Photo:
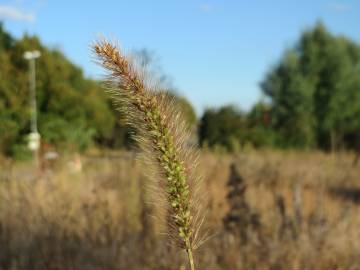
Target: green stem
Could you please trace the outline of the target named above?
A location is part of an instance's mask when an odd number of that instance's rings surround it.
[[[191,269],[191,270],[195,270],[194,262],[193,258],[192,249],[190,248],[188,249],[186,249],[187,255],[188,253],[188,258]]]

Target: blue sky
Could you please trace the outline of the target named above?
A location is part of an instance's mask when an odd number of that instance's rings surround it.
[[[259,84],[269,69],[279,58],[284,50],[294,44],[302,30],[314,25],[317,20],[321,19],[332,32],[345,35],[360,43],[360,1],[305,0],[301,1],[281,0],[191,0],[128,0],[77,1],[63,0],[0,0],[0,20],[4,20],[5,28],[18,38],[25,32],[38,35],[47,46],[59,48],[73,61],[82,67],[88,76],[100,78],[101,70],[90,60],[89,44],[101,34],[119,41],[126,50],[146,48],[155,52],[165,73],[171,77],[174,85],[195,105],[198,113],[208,106],[220,106],[226,104],[234,104],[245,110],[249,109],[261,96]]]

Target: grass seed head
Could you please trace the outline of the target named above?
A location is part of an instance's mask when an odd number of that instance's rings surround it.
[[[199,179],[195,172],[197,160],[197,154],[189,142],[189,133],[186,126],[174,101],[170,99],[162,92],[157,91],[157,87],[151,85],[146,80],[145,72],[139,68],[131,58],[125,55],[114,45],[105,40],[93,44],[93,50],[98,62],[108,71],[108,89],[116,103],[124,113],[128,124],[134,128],[135,132],[134,136],[143,154],[146,164],[150,165],[147,169],[152,168],[151,176],[151,189],[156,191],[156,196],[162,198],[160,207],[166,210],[166,216],[168,235],[179,247],[190,251],[196,248],[202,240],[199,236],[199,231],[202,221],[200,206],[200,192],[198,188]]]

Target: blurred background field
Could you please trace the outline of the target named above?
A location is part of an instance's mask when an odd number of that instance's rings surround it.
[[[307,270],[360,270],[360,27],[360,7],[357,1],[306,0],[295,3],[288,1],[140,1],[76,1],[0,1],[0,270],[35,269],[43,270],[100,269],[188,270],[186,254],[168,245],[162,219],[155,218],[159,210],[152,204],[146,187],[148,168],[137,161],[140,154],[131,136],[134,132],[125,123],[125,117],[104,90],[102,73],[92,61],[89,45],[100,33],[120,41],[124,48],[148,73],[148,77],[173,99],[192,134],[189,144],[200,152],[200,173],[204,175],[207,214],[203,229],[212,235],[201,248],[195,251],[196,265],[203,270]]]
[[[205,178],[208,211],[205,228],[210,230],[212,237],[196,253],[200,269],[359,269],[360,247],[359,241],[360,211],[360,191],[358,186],[359,166],[353,166],[353,156],[346,154],[329,155],[317,152],[250,151],[235,155],[217,154],[204,151],[201,155],[200,169]],[[169,249],[159,227],[159,222],[151,217],[156,209],[148,203],[143,192],[143,169],[135,162],[136,154],[129,152],[115,152],[107,157],[96,155],[82,156],[82,170],[69,169],[71,157],[64,158],[52,169],[36,180],[16,177],[16,168],[31,171],[25,164],[2,165],[1,171],[10,173],[1,175],[0,200],[0,241],[1,251],[0,264],[2,269],[186,269],[185,254],[177,255],[178,250]]]

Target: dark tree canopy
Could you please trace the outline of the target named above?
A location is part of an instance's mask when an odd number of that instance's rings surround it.
[[[199,140],[201,146],[207,146],[211,147],[220,146],[229,151],[236,151],[238,150],[247,144],[256,148],[274,146],[275,135],[270,126],[270,113],[268,105],[260,102],[255,104],[251,111],[247,113],[242,112],[233,106],[225,106],[218,109],[207,109],[200,120],[199,127]]]
[[[206,110],[203,115],[200,121],[199,126],[199,137],[200,145],[204,146],[205,145],[212,147],[217,146],[215,145],[221,146],[229,150],[235,150],[236,144],[240,143],[240,139],[245,126],[245,119],[242,113],[232,106],[226,106],[217,110],[211,109]]]

